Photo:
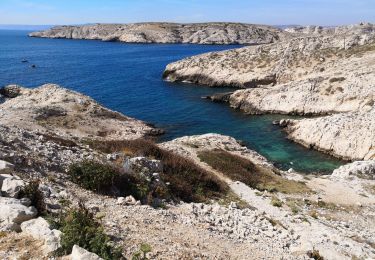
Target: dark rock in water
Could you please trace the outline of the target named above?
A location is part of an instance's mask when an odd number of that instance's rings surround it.
[[[207,96],[202,98],[208,99],[214,102],[227,102],[225,103],[229,102],[230,96],[234,93],[232,92],[228,92],[224,93],[221,93],[215,94],[211,96]]]
[[[36,68],[36,65],[34,64],[30,66],[32,67],[30,68]]]
[[[17,85],[9,85],[2,88],[0,88],[0,95],[1,95],[7,98],[14,98],[20,95],[21,89],[21,87]]]

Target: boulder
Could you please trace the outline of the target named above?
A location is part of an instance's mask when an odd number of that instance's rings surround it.
[[[21,230],[26,234],[31,236],[36,239],[43,240],[44,242],[43,249],[47,254],[55,251],[59,248],[61,247],[61,238],[62,232],[58,230],[51,230],[50,227],[49,223],[44,219],[40,217],[39,218],[33,219],[22,223],[21,226]]]
[[[25,185],[25,182],[17,177],[13,176],[3,180],[2,184],[1,189],[3,196],[15,198],[17,198],[21,190]]]
[[[8,162],[1,160],[0,161],[0,174],[9,174],[13,171],[14,167],[14,165]]]
[[[37,210],[33,207],[28,207],[23,205],[21,201],[13,198],[0,197],[0,230],[13,231],[20,231],[20,224],[33,218],[37,215]]]
[[[134,174],[138,174],[144,177],[146,177],[151,178],[153,173],[158,172],[162,172],[163,170],[163,166],[161,161],[149,159],[145,157],[135,157],[126,160],[123,166],[124,170],[129,173]]]
[[[84,249],[76,245],[74,245],[72,250],[71,259],[72,260],[103,260],[99,256]]]

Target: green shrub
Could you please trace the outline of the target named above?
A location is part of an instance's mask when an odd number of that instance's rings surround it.
[[[112,245],[110,237],[104,233],[103,228],[100,223],[96,221],[92,213],[81,204],[78,209],[70,209],[63,215],[56,226],[62,231],[61,244],[61,248],[58,253],[60,255],[65,255],[70,254],[74,245],[77,245],[87,250],[96,254],[102,258],[107,260],[123,259],[123,257],[120,249]]]
[[[71,179],[71,181],[86,189],[93,191],[100,192],[104,192],[109,190],[113,186],[114,180],[117,174],[116,170],[112,166],[92,161],[84,161],[84,162],[72,164],[69,169],[68,173]]]
[[[20,199],[21,198],[27,198],[31,200],[31,205],[35,207],[38,211],[38,215],[42,215],[46,213],[46,205],[44,201],[44,197],[43,193],[39,190],[39,187],[40,181],[36,179],[35,180],[31,180],[29,184],[22,188],[19,194]]]

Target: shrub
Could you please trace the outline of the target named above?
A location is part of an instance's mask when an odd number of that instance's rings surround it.
[[[103,228],[100,223],[96,221],[92,213],[81,204],[78,208],[69,210],[60,218],[58,225],[61,232],[62,230],[61,244],[61,248],[58,253],[60,255],[66,255],[70,253],[74,245],[77,245],[87,250],[96,254],[102,258],[107,260],[118,259],[123,259],[123,257],[120,249],[112,245],[110,237],[104,233]]]
[[[109,190],[113,185],[114,180],[117,174],[116,170],[112,166],[92,161],[84,161],[84,162],[72,164],[69,169],[68,173],[72,181],[82,187],[89,190],[99,192],[104,192]]]
[[[221,172],[232,180],[242,182],[251,187],[262,191],[266,190],[270,192],[275,192],[275,191],[287,193],[300,193],[309,191],[305,184],[284,178],[277,174],[271,169],[256,165],[249,160],[246,159],[223,150],[215,150],[213,151],[202,151],[198,153],[198,157],[213,168]]]
[[[77,183],[80,187],[102,194],[120,196],[127,196],[131,195],[140,200],[144,199],[149,191],[148,183],[140,179],[133,175],[128,175],[124,173],[121,173],[119,169],[111,165],[93,161],[84,161],[79,163],[75,163],[70,166],[68,173],[72,182]]]
[[[272,197],[271,201],[271,205],[277,207],[282,207],[283,203],[281,200],[276,197]]]
[[[92,141],[88,142],[91,147],[105,153],[122,152],[130,153],[134,156],[141,156],[150,157],[162,161],[163,165],[163,173],[160,175],[164,182],[171,184],[168,187],[171,195],[177,200],[182,200],[186,202],[206,202],[211,199],[223,198],[229,190],[229,187],[215,176],[197,165],[192,161],[160,148],[152,142],[147,140],[139,139],[137,140],[109,141]]]
[[[26,198],[30,199],[31,203],[31,205],[35,207],[37,210],[39,215],[42,215],[46,213],[46,205],[44,201],[44,197],[43,193],[39,190],[39,187],[40,181],[36,179],[35,180],[31,180],[29,184],[22,188],[19,194],[20,199],[21,198]]]
[[[140,246],[140,250],[133,255],[132,260],[148,260],[147,255],[147,253],[151,252],[152,250],[151,246],[147,244],[143,244]]]

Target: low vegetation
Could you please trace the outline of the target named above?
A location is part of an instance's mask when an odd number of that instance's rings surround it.
[[[92,148],[107,153],[121,152],[127,155],[134,156],[144,156],[162,161],[163,167],[163,172],[159,175],[165,183],[169,183],[168,190],[150,190],[142,184],[138,183],[139,180],[133,179],[128,179],[132,176],[121,177],[120,181],[114,179],[121,175],[118,170],[116,174],[116,171],[107,168],[110,166],[100,167],[93,167],[72,166],[70,171],[73,181],[79,184],[83,181],[88,184],[86,187],[100,189],[90,182],[94,180],[98,180],[97,185],[115,184],[122,183],[128,180],[126,188],[134,192],[134,188],[128,186],[135,183],[138,191],[144,190],[143,195],[150,197],[150,191],[155,196],[164,195],[171,198],[176,201],[181,200],[187,202],[207,202],[213,199],[224,199],[230,191],[229,186],[209,172],[203,169],[190,160],[160,148],[152,142],[147,140],[140,139],[138,140],[110,141],[92,141],[86,142]],[[92,176],[95,175],[105,175],[105,181],[100,177],[96,178]],[[118,187],[119,190],[123,191],[124,187]],[[101,170],[93,169],[90,168],[98,168]],[[81,171],[85,169],[85,174]]]
[[[77,208],[69,209],[54,222],[53,226],[63,232],[61,239],[61,247],[58,251],[57,254],[61,256],[70,254],[74,245],[77,245],[87,250],[96,254],[106,260],[124,259],[121,252],[121,249],[114,246],[109,236],[105,234],[103,228],[99,222],[97,221],[92,213],[82,205]]]
[[[213,151],[203,151],[198,153],[198,157],[213,168],[221,172],[232,180],[242,182],[253,188],[263,191],[266,190],[270,192],[295,193],[305,193],[310,191],[304,183],[286,179],[277,174],[273,170],[256,165],[250,161],[241,157],[222,150],[215,150]]]
[[[119,196],[127,196],[131,195],[147,204],[147,198],[152,191],[151,190],[147,182],[140,179],[133,175],[126,174],[119,169],[112,165],[102,163],[94,161],[84,161],[79,163],[75,163],[70,166],[68,173],[71,181],[77,184],[82,188],[106,195]]]
[[[31,203],[31,205],[35,207],[37,210],[39,215],[42,215],[46,213],[46,205],[44,201],[44,197],[43,193],[39,190],[39,187],[40,181],[36,179],[35,180],[31,180],[26,186],[22,188],[19,194],[20,199],[21,198],[26,198],[30,199]]]

